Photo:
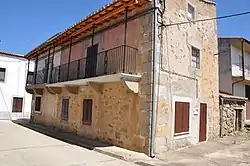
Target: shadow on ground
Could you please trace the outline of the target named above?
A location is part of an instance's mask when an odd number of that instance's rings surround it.
[[[27,128],[45,135],[68,143],[74,145],[75,145],[92,150],[99,147],[109,147],[114,146],[110,144],[99,140],[97,139],[91,139],[81,136],[80,136],[75,133],[71,132],[67,132],[59,129],[53,126],[49,126],[37,124],[30,123],[30,120],[28,119],[21,119],[17,120],[12,120],[12,122],[23,127]]]

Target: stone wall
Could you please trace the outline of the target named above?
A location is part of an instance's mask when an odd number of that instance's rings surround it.
[[[156,129],[155,152],[157,153],[186,146],[192,144],[197,144],[199,141],[199,113],[195,115],[193,112],[196,109],[200,110],[200,103],[207,103],[207,134],[209,139],[219,135],[219,98],[218,75],[218,56],[214,54],[218,54],[217,39],[217,26],[216,21],[211,21],[169,26],[158,28],[157,49],[157,62],[158,104]],[[216,8],[215,4],[208,1],[196,0],[181,0],[175,1],[166,1],[166,9],[162,21],[166,25],[181,22],[189,21],[187,16],[188,2],[195,7],[195,19],[202,19],[214,17],[216,16]],[[190,130],[188,136],[177,139],[173,136],[174,114],[173,106],[175,101],[174,98],[184,98],[182,97],[190,99]],[[191,54],[192,46],[198,48],[200,51],[200,69],[191,66]],[[160,8],[163,9],[163,3]]]
[[[41,113],[33,113],[33,121],[36,123],[40,123],[59,128],[64,130],[73,132],[91,138],[104,140],[110,143],[130,149],[146,153],[148,148],[146,144],[147,138],[141,135],[141,129],[147,121],[148,116],[146,113],[139,110],[139,99],[138,95],[128,90],[126,86],[121,82],[113,83],[103,84],[103,89],[100,93],[96,91],[89,86],[81,86],[79,90],[78,94],[72,94],[65,88],[62,89],[62,93],[57,95],[53,95],[45,91],[42,97]],[[83,99],[93,99],[92,125],[86,125],[82,123]],[[66,122],[61,120],[61,104],[63,98],[69,98],[69,120]]]
[[[220,108],[223,114],[222,115],[222,136],[234,135],[236,131],[235,130],[236,112],[236,110],[241,110],[241,124],[240,128],[242,132],[244,129],[245,119],[244,121],[245,117],[246,106],[244,101],[239,102],[231,100],[230,101],[226,100],[225,99],[223,106],[220,102]]]

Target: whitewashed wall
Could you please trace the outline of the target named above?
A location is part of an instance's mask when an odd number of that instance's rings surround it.
[[[1,55],[0,56],[0,67],[5,68],[6,68],[5,82],[0,82],[0,119],[12,119],[25,118],[29,118],[31,109],[31,105],[32,95],[28,94],[25,89],[26,81],[28,66],[28,61],[18,58],[9,56]],[[13,96],[14,97],[22,97],[23,99],[23,109],[22,113],[12,113]],[[31,62],[30,69],[30,71],[34,71],[34,64],[35,63]]]

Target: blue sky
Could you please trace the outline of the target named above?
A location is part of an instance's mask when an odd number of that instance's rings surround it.
[[[14,0],[1,0],[0,5],[0,50],[2,51],[25,54],[33,48],[40,44],[45,40],[75,23],[90,13],[96,10],[112,0],[76,0],[72,1],[66,0],[24,0],[20,1]],[[232,19],[220,20],[218,22],[219,35],[226,36],[244,36],[250,40],[250,15],[248,15]],[[250,0],[215,0],[217,4],[217,14],[218,16],[241,12],[250,11]]]

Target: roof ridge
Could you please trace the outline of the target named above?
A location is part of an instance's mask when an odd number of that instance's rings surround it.
[[[16,57],[25,58],[23,54],[19,54],[6,52],[4,51],[0,51],[0,54],[3,54],[4,55]]]

